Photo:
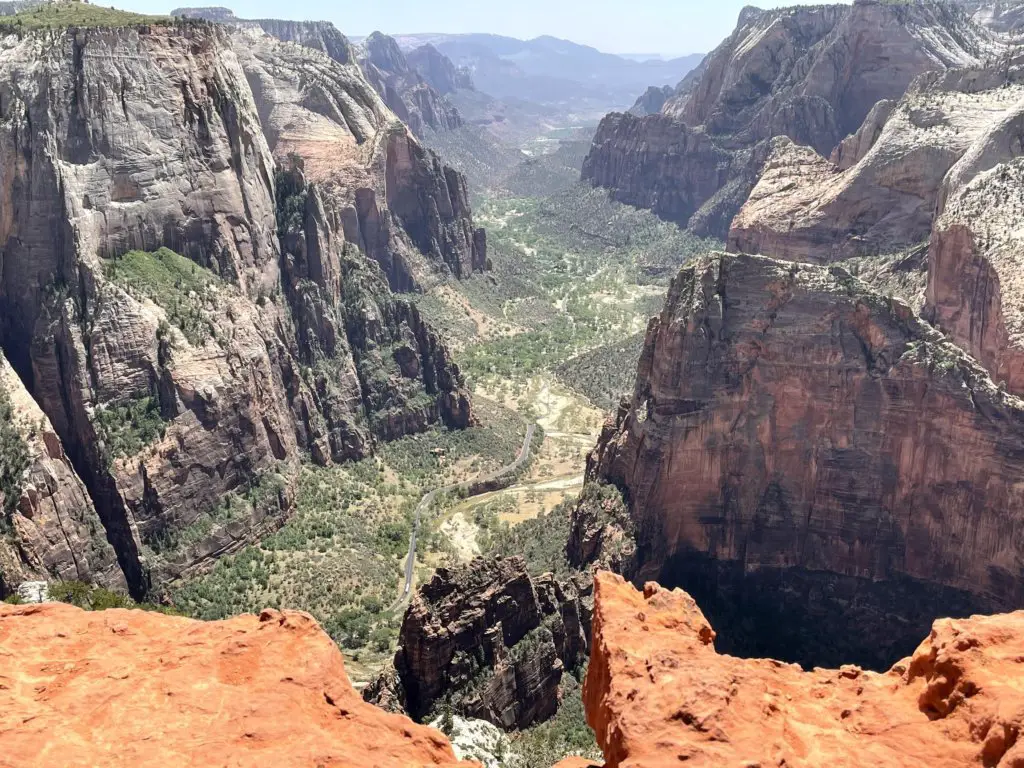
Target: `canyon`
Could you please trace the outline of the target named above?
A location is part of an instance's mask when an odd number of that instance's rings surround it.
[[[541,82],[549,65],[590,60],[593,73],[674,72],[683,59],[633,66],[556,38],[372,34],[352,42],[330,22],[238,18],[227,8],[189,8],[156,18],[62,2],[0,19],[0,599],[47,594],[88,607],[0,605],[2,763],[204,764],[212,751],[240,764],[459,765],[510,768],[676,765],[1022,765],[1018,686],[1024,588],[1024,315],[1020,308],[1024,88],[1018,3],[856,2],[741,12],[735,31],[678,83],[635,88],[633,109],[587,123],[598,85],[552,104],[500,101],[478,87]],[[521,448],[527,457],[501,486],[460,493]]]

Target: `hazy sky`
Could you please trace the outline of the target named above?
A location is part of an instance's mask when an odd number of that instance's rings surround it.
[[[587,44],[609,52],[682,54],[709,51],[732,31],[740,10],[752,0],[340,0],[305,0],[291,3],[280,0],[219,0],[241,17],[264,18],[322,19],[332,21],[347,35],[356,36],[379,30],[386,33],[441,32],[448,33],[489,32],[524,38],[548,34]],[[165,13],[175,6],[163,0],[112,0],[117,7],[149,13]],[[767,0],[753,3],[765,8],[794,4],[794,0]],[[218,5],[218,0],[182,0],[177,4]]]

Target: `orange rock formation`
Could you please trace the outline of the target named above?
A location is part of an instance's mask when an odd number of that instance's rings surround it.
[[[178,767],[183,766],[247,766],[349,768],[393,768],[476,765],[457,761],[448,740],[439,732],[363,703],[347,679],[341,654],[311,616],[295,612],[264,611],[262,615],[209,623],[139,611],[113,610],[91,614],[65,605],[0,606],[0,766]]]
[[[713,645],[715,633],[694,601],[680,590],[669,592],[649,583],[642,594],[617,576],[601,573],[596,580],[592,657],[584,690],[587,714],[606,756],[606,768],[658,768],[672,766],[747,766],[801,768],[840,766],[844,768],[984,766],[1002,768],[1024,767],[1024,741],[1017,743],[1024,721],[1024,612],[959,620],[941,619],[915,653],[882,675],[853,667],[809,672],[772,660],[741,659],[717,654]]]

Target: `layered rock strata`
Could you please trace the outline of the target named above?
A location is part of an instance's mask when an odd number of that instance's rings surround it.
[[[1017,122],[1024,108],[1024,71],[1016,64],[1005,67],[972,68],[930,73],[918,78],[898,103],[881,101],[870,113],[860,129],[837,147],[830,160],[787,139],[776,139],[757,185],[733,222],[729,236],[729,249],[788,259],[823,263],[865,254],[888,253],[929,240],[939,202],[967,180],[950,171],[965,157],[985,154],[995,128]]]
[[[369,688],[368,699],[403,708],[418,720],[444,702],[464,716],[486,720],[507,730],[520,729],[549,718],[557,711],[561,678],[586,659],[590,619],[587,599],[589,590],[548,575],[532,579],[522,558],[478,559],[469,565],[453,569],[441,569],[417,592],[403,620],[393,673]]]
[[[350,768],[384,768],[476,765],[457,761],[448,740],[439,732],[365,704],[349,683],[340,651],[308,614],[265,610],[261,615],[208,623],[138,611],[114,610],[92,613],[60,604],[0,607],[0,650],[5,660],[0,676],[0,736],[4,745],[2,764],[14,767],[40,765],[140,766],[204,766],[215,764],[294,766],[327,765]]]
[[[934,617],[1014,609],[1024,604],[1019,565],[1024,557],[1014,532],[1022,502],[1017,481],[1024,442],[1024,402],[999,390],[980,366],[920,319],[900,300],[883,297],[841,270],[746,256],[713,255],[683,269],[673,283],[663,313],[650,324],[632,401],[606,426],[588,462],[588,481],[612,483],[622,491],[635,526],[637,574],[688,589],[730,635],[724,650],[780,657],[815,664],[851,661],[881,667],[905,654]]]
[[[880,99],[899,99],[915,77],[929,71],[976,64],[999,50],[1001,44],[954,6],[927,4],[894,4],[860,0],[852,6],[820,6],[744,12],[735,33],[706,58],[698,73],[685,80],[658,114],[642,118],[614,114],[602,121],[583,169],[583,180],[609,189],[616,200],[649,209],[668,220],[724,239],[731,221],[756,182],[768,152],[765,141],[783,135],[826,156],[848,135],[854,133]]]
[[[233,31],[198,22],[108,29],[58,30],[9,36],[0,45],[0,259],[0,340],[9,361],[61,440],[47,454],[80,477],[110,543],[132,594],[139,597],[278,526],[290,511],[296,462],[306,452],[320,463],[366,457],[376,441],[397,438],[439,422],[462,428],[473,420],[459,368],[410,303],[393,298],[388,283],[410,286],[413,260],[424,274],[455,270],[464,275],[484,258],[484,237],[472,227],[463,181],[418,144],[379,99],[355,67],[299,45],[280,42],[253,25]],[[54,578],[70,575],[59,539],[38,558]],[[260,80],[259,56],[276,64],[275,80]],[[22,578],[6,566],[2,584]],[[268,99],[262,85],[275,86],[276,103]]]
[[[640,592],[614,575],[600,574],[596,580],[593,635],[594,644],[584,692],[587,716],[607,759],[604,768],[655,768],[685,763],[700,766],[745,765],[785,765],[797,768],[836,765],[859,767],[922,765],[945,767],[1017,765],[1024,753],[1016,737],[1021,727],[1020,679],[1024,673],[1024,613],[937,620],[915,651],[882,675],[851,665],[808,672],[774,660],[734,658],[715,651],[720,639],[693,599],[680,590],[668,591],[651,582]]]
[[[448,131],[458,129],[463,123],[457,109],[442,97],[444,93],[455,91],[458,74],[450,61],[434,49],[420,52],[415,65],[407,59],[393,38],[374,32],[363,43],[360,64],[367,79],[374,87],[391,110],[419,136],[427,129],[436,131]],[[439,81],[446,90],[440,92],[420,70],[425,67],[429,76]]]

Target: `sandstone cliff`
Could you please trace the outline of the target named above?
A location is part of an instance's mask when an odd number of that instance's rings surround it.
[[[1024,613],[936,621],[915,652],[881,675],[852,666],[808,672],[774,660],[737,658],[716,653],[716,633],[690,595],[648,584],[642,593],[608,573],[596,578],[592,655],[584,692],[587,715],[606,756],[605,768],[657,768],[685,764],[698,766],[783,765],[794,768],[907,766],[962,767],[1019,765],[1024,753],[1017,736],[1022,726],[1020,682],[1024,669]]]
[[[441,569],[418,591],[404,617],[393,670],[368,689],[367,697],[378,704],[403,708],[419,720],[445,701],[464,716],[486,720],[507,730],[524,728],[551,717],[557,711],[561,678],[586,660],[590,620],[585,594],[571,581],[562,582],[549,575],[531,578],[521,557],[482,559],[456,569]]]
[[[113,610],[91,613],[59,604],[12,607],[0,605],[0,648],[5,660],[0,675],[0,737],[4,745],[0,764],[14,768],[43,765],[136,766],[208,766],[212,764],[279,767],[325,765],[349,768],[399,768],[476,765],[457,761],[448,740],[438,731],[415,724],[401,716],[384,713],[361,700],[347,678],[341,653],[311,617],[303,613],[267,611],[260,615],[207,623],[139,611]]]
[[[922,321],[901,301],[882,297],[840,269],[801,265],[748,256],[714,255],[683,269],[672,285],[664,311],[649,327],[632,402],[606,428],[588,462],[588,481],[613,483],[623,492],[636,530],[638,578],[654,577],[689,590],[729,633],[725,648],[813,663],[853,662],[882,666],[905,654],[935,616],[1012,609],[1024,604],[1019,565],[1024,557],[1013,531],[1021,512],[1018,477],[1024,441],[1024,403],[998,389],[980,366]]]
[[[665,104],[675,93],[675,89],[669,86],[660,87],[650,86],[645,93],[638,98],[634,105],[629,111],[630,114],[639,117],[660,113]]]
[[[1024,127],[1024,98],[1019,93],[1015,108],[993,116],[979,137],[948,172],[938,193],[937,214],[930,241],[927,310],[933,320],[986,366],[995,380],[1016,394],[1024,393],[1024,314],[1021,310],[1022,280],[1021,248],[1024,238],[1017,225],[1024,210],[1024,189],[1020,186],[1024,167],[1024,151],[1019,138]],[[1020,84],[1024,69],[1018,60],[1008,70],[1008,76]]]
[[[473,231],[463,181],[417,144],[352,66],[310,49],[280,42],[253,25],[235,32],[197,22],[176,25],[42,31],[0,39],[0,328],[3,351],[61,440],[47,455],[79,476],[136,598],[279,525],[291,507],[291,478],[303,451],[321,463],[365,457],[376,440],[396,438],[439,421],[461,428],[473,419],[459,369],[411,304],[394,298],[373,257],[390,268],[394,284],[409,285],[411,272],[394,267],[399,255],[427,274],[480,267],[484,236]],[[51,528],[52,553],[35,552],[53,577],[71,573]],[[259,56],[274,63],[278,102],[271,103],[260,88]],[[21,537],[15,548],[36,547]]]
[[[858,127],[879,100],[899,98],[916,76],[929,71],[974,64],[998,51],[1001,44],[954,6],[935,4],[894,4],[860,0],[852,6],[817,6],[742,13],[737,31],[705,59],[698,74],[681,84],[676,95],[665,103],[661,114],[640,118],[612,115],[603,120],[583,169],[583,180],[609,189],[616,200],[652,210],[660,216],[703,234],[726,235],[731,220],[753,187],[768,152],[765,141],[782,135],[826,155]]]
[[[730,249],[782,258],[822,263],[869,253],[885,253],[928,240],[941,193],[949,171],[967,154],[977,154],[995,126],[1014,121],[1024,108],[1024,73],[1018,65],[1004,65],[929,73],[918,78],[898,104],[884,101],[875,106],[859,130],[839,145],[829,160],[786,139],[775,139],[772,153],[753,192],[733,222],[729,236]]]
[[[463,121],[455,107],[448,103],[420,71],[409,62],[393,38],[374,32],[363,43],[359,62],[367,79],[374,87],[391,110],[419,136],[426,129],[449,131],[460,127]],[[418,57],[420,66],[425,66],[433,78],[450,79],[441,71],[442,63],[437,56],[452,66],[451,81],[455,78],[454,65],[434,49],[435,57],[427,52]]]
[[[987,66],[927,74],[918,79],[898,105],[878,104],[859,131],[841,144],[830,161],[785,139],[776,139],[762,176],[730,228],[729,249],[820,263],[866,254],[889,252],[928,240],[927,315],[978,360],[1013,393],[1024,393],[1024,323],[1018,310],[1021,239],[1014,224],[1024,206],[1017,177],[1024,152],[1016,139],[1024,119],[1024,68],[1017,56]]]
[[[290,166],[296,156],[307,179],[317,185],[327,209],[316,236],[354,244],[381,265],[393,289],[407,291],[430,284],[441,270],[459,278],[487,268],[485,233],[474,228],[465,179],[417,141],[385,105],[354,63],[344,64],[306,47],[282,44],[258,29],[238,28],[232,39],[252,88],[271,152],[281,165]]]
[[[3,497],[3,509],[0,513],[0,592],[7,593],[22,581],[74,580],[124,588],[125,584],[113,550],[106,540],[104,529],[86,489],[76,474],[52,425],[6,360],[0,355],[0,440],[0,493]]]

